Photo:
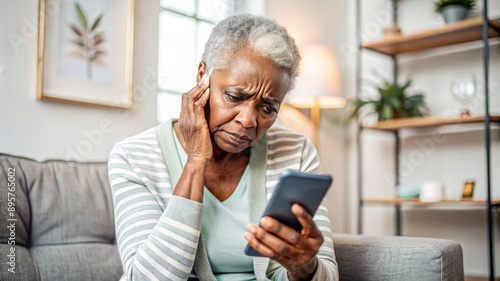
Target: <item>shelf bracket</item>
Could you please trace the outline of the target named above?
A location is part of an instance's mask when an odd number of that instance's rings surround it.
[[[489,27],[495,31],[500,35],[500,28],[492,23],[490,22],[488,22]]]

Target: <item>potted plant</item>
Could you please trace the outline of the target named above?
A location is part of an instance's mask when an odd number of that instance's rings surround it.
[[[465,19],[468,11],[474,8],[476,1],[474,0],[440,0],[434,3],[435,7],[435,11],[442,14],[446,23],[449,23],[459,21]]]
[[[380,95],[380,98],[376,100],[367,100],[356,98],[350,101],[351,106],[353,107],[350,115],[349,120],[359,117],[360,109],[370,105],[373,109],[367,114],[378,114],[378,121],[388,120],[396,118],[424,116],[428,114],[429,110],[425,101],[425,96],[421,93],[410,95],[408,95],[407,90],[411,85],[412,81],[413,80],[409,79],[403,84],[391,83],[385,80],[382,86],[378,86],[377,89]]]

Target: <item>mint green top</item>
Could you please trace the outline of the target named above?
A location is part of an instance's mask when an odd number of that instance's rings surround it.
[[[202,230],[204,204],[172,194],[183,171],[172,128],[177,119],[171,119],[162,124],[116,143],[111,152],[108,163],[109,178],[114,201],[115,225],[121,225],[116,230],[117,244],[124,269],[124,274],[121,280],[147,280],[158,279],[187,280],[191,272],[195,272],[200,281],[217,281],[210,264]],[[257,223],[262,215],[280,177],[280,173],[287,169],[309,173],[320,173],[319,160],[313,145],[304,135],[278,127],[272,127],[251,147],[247,180],[248,206],[248,222]],[[312,281],[337,281],[339,277],[333,247],[333,243],[326,206],[322,203],[313,219],[325,238],[318,254],[318,267]],[[254,257],[253,262],[254,273],[258,281],[287,281],[287,270],[278,263],[268,258]],[[140,212],[148,214],[140,217],[135,216]]]
[[[243,236],[246,231],[246,226],[249,222],[248,209],[247,174],[248,176],[249,166],[247,166],[236,188],[229,198],[221,202],[205,187],[203,201],[204,206],[202,217],[202,231],[211,268],[218,281],[245,281],[256,280],[253,265],[253,259],[243,253],[247,243]],[[183,168],[187,160],[187,156],[174,131],[173,133],[177,150]],[[195,273],[191,273],[190,277],[196,277]]]

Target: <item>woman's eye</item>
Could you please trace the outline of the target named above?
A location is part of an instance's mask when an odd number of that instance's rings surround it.
[[[225,94],[227,97],[229,101],[233,102],[237,102],[242,101],[242,99],[238,97],[226,92]]]
[[[277,109],[273,107],[268,106],[264,106],[263,109],[264,112],[269,114],[272,113],[277,113]]]

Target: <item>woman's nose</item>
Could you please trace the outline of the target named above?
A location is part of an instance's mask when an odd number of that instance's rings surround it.
[[[240,110],[235,118],[235,121],[241,124],[243,127],[248,128],[253,128],[257,126],[257,116],[258,112],[253,107],[249,106],[245,107]]]

